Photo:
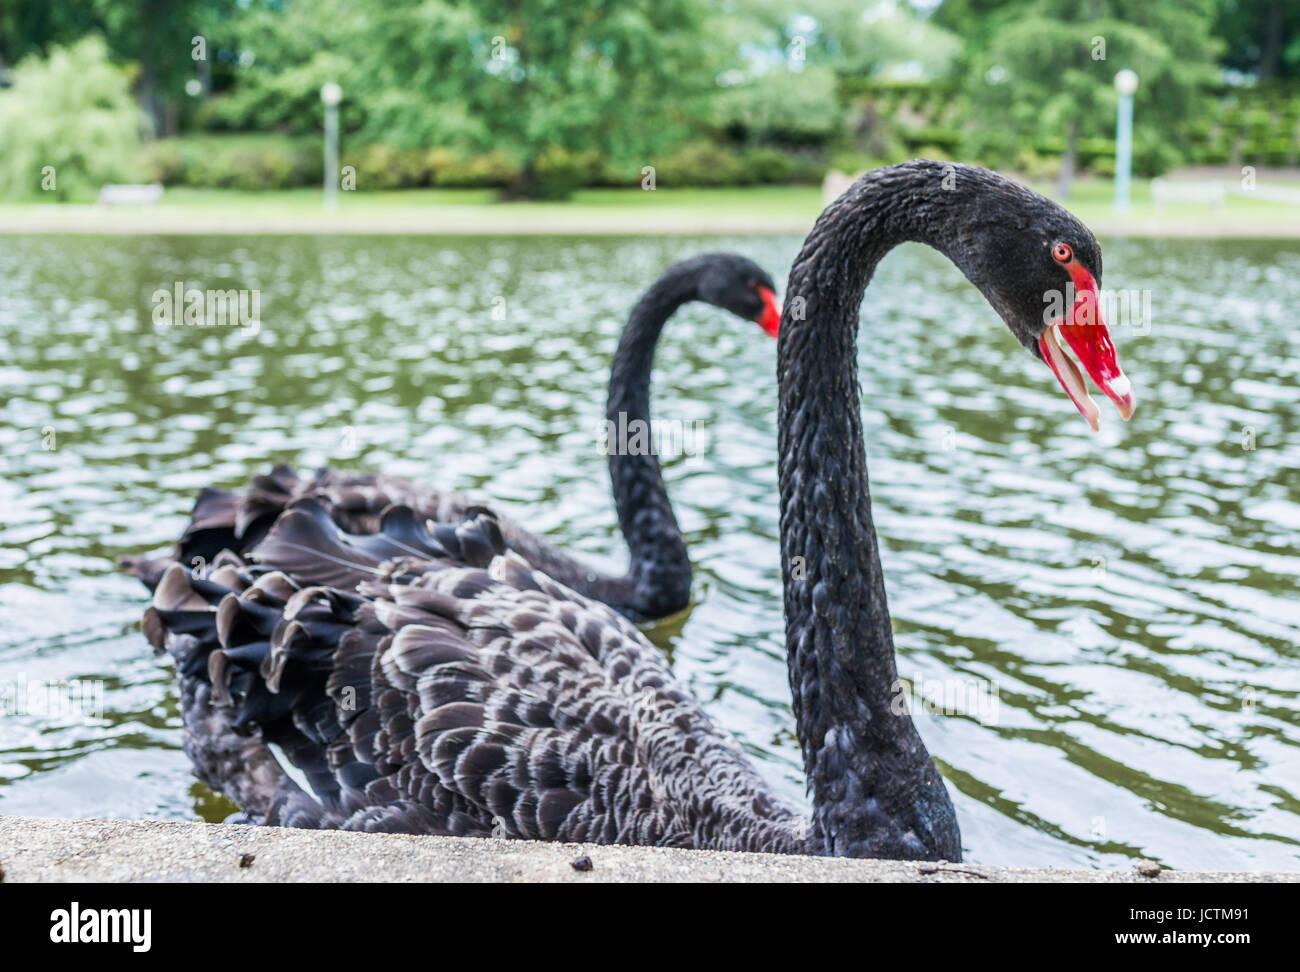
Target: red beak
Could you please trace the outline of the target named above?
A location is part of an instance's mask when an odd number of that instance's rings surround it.
[[[1096,402],[1089,395],[1079,368],[1060,346],[1058,338],[1063,337],[1078,357],[1087,373],[1100,390],[1116,404],[1122,418],[1127,421],[1134,411],[1135,401],[1131,383],[1118,364],[1116,352],[1100,310],[1095,279],[1089,271],[1075,261],[1066,265],[1074,284],[1075,298],[1069,319],[1053,321],[1039,339],[1040,352],[1071,399],[1095,432],[1099,427],[1100,412]]]
[[[767,287],[760,286],[756,289],[764,301],[764,309],[757,322],[768,335],[774,338],[778,337],[782,313],[782,306],[775,293]]]

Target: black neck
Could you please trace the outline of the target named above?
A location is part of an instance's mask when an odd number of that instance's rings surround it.
[[[814,830],[826,853],[851,856],[942,857],[959,860],[960,842],[952,807],[934,765],[900,699],[891,625],[871,510],[862,431],[856,353],[859,311],[865,289],[881,256],[901,241],[921,241],[946,252],[962,221],[959,194],[944,187],[945,166],[919,161],[872,172],[822,213],[790,273],[779,345],[781,529],[789,671],[800,740],[814,806]]]
[[[682,609],[688,603],[691,584],[691,568],[685,544],[670,503],[650,433],[650,381],[656,345],[665,323],[682,304],[698,298],[696,283],[702,265],[688,260],[669,269],[636,304],[623,331],[612,368],[606,415],[610,437],[609,471],[620,525],[630,552],[629,582],[640,611],[651,617]]]

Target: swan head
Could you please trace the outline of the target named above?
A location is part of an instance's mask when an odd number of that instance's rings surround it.
[[[772,277],[754,262],[737,254],[720,253],[706,255],[702,260],[702,267],[697,283],[697,295],[699,299],[729,311],[739,317],[755,322],[769,335],[774,338],[778,336],[782,309]]]
[[[986,170],[974,170],[982,184],[973,195],[975,216],[962,233],[955,260],[986,297],[1019,341],[1050,368],[1067,394],[1094,431],[1099,427],[1100,410],[1086,388],[1085,375],[1114,403],[1124,421],[1132,415],[1136,404],[1132,384],[1121,368],[1099,300],[1102,271],[1101,248],[1091,230],[1057,203]]]

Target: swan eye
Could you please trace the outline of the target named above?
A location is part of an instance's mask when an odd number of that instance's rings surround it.
[[[1072,257],[1072,249],[1068,244],[1062,243],[1057,243],[1054,247],[1052,253],[1054,259],[1063,264],[1068,263]]]

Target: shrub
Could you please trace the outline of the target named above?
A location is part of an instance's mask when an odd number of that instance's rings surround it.
[[[1024,148],[1017,154],[1014,167],[1016,171],[1031,179],[1047,179],[1055,176],[1061,167],[1059,158],[1041,155],[1030,148]]]
[[[181,139],[166,139],[151,143],[145,146],[141,154],[140,168],[148,180],[168,186],[184,184],[187,162]]]
[[[437,186],[451,188],[504,188],[512,184],[519,176],[521,166],[503,151],[496,150],[469,158],[451,149],[435,148],[426,155],[426,164],[429,170],[432,183]]]
[[[1157,133],[1151,132],[1135,133],[1132,162],[1133,174],[1143,177],[1154,177],[1162,175],[1182,161],[1180,152],[1161,138]]]
[[[400,149],[384,144],[376,144],[365,147],[357,153],[356,159],[357,188],[363,190],[387,190],[419,187],[429,184],[431,175],[427,160],[427,153]]]
[[[971,131],[963,143],[962,157],[977,161],[982,165],[996,169],[1014,166],[1024,146],[1024,140],[1020,138],[1008,128],[990,129],[981,128]],[[1037,142],[1032,145],[1032,151],[1039,155],[1054,155],[1052,149],[1041,142]]]
[[[718,186],[742,184],[748,180],[748,173],[741,158],[736,152],[711,142],[699,141],[682,146],[670,155],[657,169],[657,180],[660,185],[676,187],[685,186]]]
[[[591,167],[587,186],[610,187],[639,187],[643,178],[642,168],[647,164],[639,159],[627,160],[618,160],[607,158],[598,158]]]
[[[141,155],[141,166],[147,177],[168,185],[183,185],[206,188],[234,188],[246,190],[280,189],[321,183],[323,173],[322,151],[317,139],[292,139],[274,136],[221,136],[217,135],[160,140],[145,147]]]
[[[929,147],[932,151],[937,150],[941,155],[929,157],[946,158],[955,152],[961,140],[961,134],[954,130],[940,127],[930,126],[902,133],[902,138],[908,146],[919,155],[927,155],[919,147]]]
[[[125,77],[109,63],[105,43],[97,36],[89,36],[66,48],[53,48],[47,60],[27,58],[12,71],[12,86],[0,93],[0,193],[9,198],[94,199],[102,184],[138,179],[134,164],[138,154],[145,120],[135,103]]]
[[[1079,140],[1077,149],[1080,166],[1093,171],[1098,171],[1099,166],[1110,163],[1113,169],[1116,147],[1115,140],[1108,138],[1085,138]]]
[[[759,184],[780,184],[792,181],[796,172],[796,164],[787,154],[771,147],[756,147],[745,152],[742,157],[742,165],[748,176],[748,181]]]
[[[552,145],[544,149],[534,162],[528,193],[532,198],[559,199],[567,198],[575,189],[594,182],[599,166],[599,159],[595,153],[577,153]]]

